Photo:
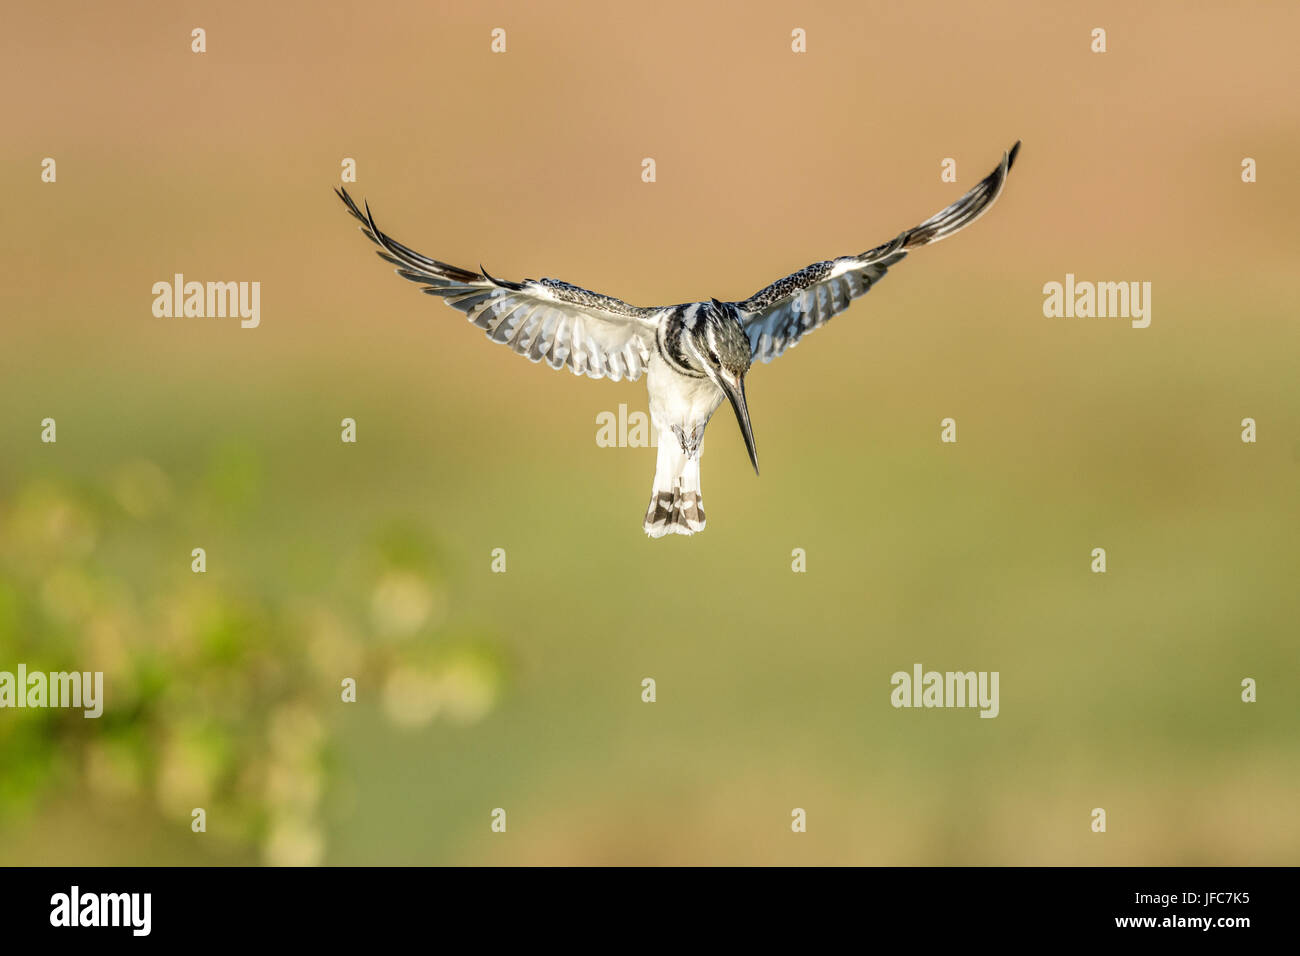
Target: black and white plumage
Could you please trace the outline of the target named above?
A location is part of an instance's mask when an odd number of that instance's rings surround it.
[[[956,202],[892,240],[864,253],[811,264],[739,302],[707,301],[646,309],[554,279],[507,281],[428,258],[381,232],[366,204],[363,212],[343,188],[336,191],[367,236],[380,247],[379,256],[395,266],[397,272],[462,312],[491,339],[532,360],[592,377],[634,381],[646,374],[652,423],[658,434],[658,462],[650,503],[642,526],[648,535],[692,534],[705,528],[699,468],[705,426],[725,398],[734,408],[755,472],[758,464],[745,393],[745,377],[754,361],[770,362],[868,291],[913,249],[944,239],[978,219],[1000,195],[1020,147],[1018,141],[989,175]]]

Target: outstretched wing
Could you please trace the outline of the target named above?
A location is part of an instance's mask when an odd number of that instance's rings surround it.
[[[422,285],[426,293],[443,297],[446,303],[466,314],[489,338],[538,363],[544,359],[553,368],[568,367],[573,373],[598,378],[637,380],[654,350],[655,318],[661,310],[635,307],[617,299],[553,279],[514,282],[498,280],[483,272],[473,272],[420,255],[379,230],[367,205],[363,213],[344,189],[335,190],[362,227],[362,232],[380,247],[379,256],[397,267],[397,274]]]
[[[862,254],[815,263],[771,285],[738,304],[751,346],[752,359],[768,362],[796,344],[804,334],[825,324],[831,317],[847,309],[852,301],[870,290],[892,266],[903,259],[911,249],[941,240],[975,221],[992,205],[1002,190],[1019,148],[1018,141],[996,169],[955,203],[891,241]]]

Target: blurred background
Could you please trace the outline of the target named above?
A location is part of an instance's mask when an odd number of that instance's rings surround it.
[[[0,711],[0,864],[135,864],[1295,864],[1300,858],[1297,654],[1300,444],[1295,220],[1300,119],[1291,46],[1300,16],[1295,5],[1127,4],[789,3],[127,3],[95,8],[62,0],[10,9],[3,38],[5,226],[0,238],[0,669],[104,670],[107,705],[98,722],[64,710]],[[383,228],[419,251],[507,278],[555,276],[644,305],[744,296],[806,263],[875,246],[948,204],[982,177],[1017,138],[1025,144],[999,206],[961,237],[915,254],[854,308],[748,382],[763,475],[755,479],[729,413],[710,428],[704,475],[710,522],[702,537],[648,541],[640,528],[654,467],[653,449],[597,447],[597,414],[646,408],[644,384],[594,382],[526,363],[390,272],[331,195],[346,156]],[[889,676],[918,663],[939,670],[1000,670],[1001,715],[892,709]],[[196,281],[260,281],[262,322],[153,317],[151,286],[179,272]],[[1152,282],[1153,321],[1043,318],[1043,283],[1079,279]],[[1107,548],[1109,573],[1090,574],[1092,548]],[[808,833],[790,833],[791,808],[808,810]],[[958,444],[939,443],[944,417],[958,421]],[[1242,418],[1258,420],[1258,444],[1240,442]],[[339,701],[344,676],[358,679],[358,702]],[[1240,702],[1242,678],[1258,680],[1258,703]],[[1092,808],[1107,809],[1108,833],[1089,831]],[[1108,53],[1090,52],[1092,28],[1106,28]],[[191,833],[191,808],[207,809],[207,833]],[[340,442],[342,418],[357,420],[357,444]],[[57,159],[57,183],[40,182],[42,158]],[[508,810],[508,833],[489,831],[495,807]],[[1258,183],[1241,182],[1242,158],[1258,161]],[[792,549],[807,549],[807,574],[791,573]],[[39,441],[45,417],[57,419],[57,444]],[[807,54],[791,53],[792,29],[807,30]],[[207,549],[207,573],[190,572],[194,547]],[[192,28],[206,29],[207,53],[191,53]],[[957,160],[957,183],[940,182],[943,158]],[[495,27],[506,29],[507,53],[489,52]],[[658,702],[641,702],[643,678],[657,680]],[[507,573],[491,573],[492,549],[505,548]]]

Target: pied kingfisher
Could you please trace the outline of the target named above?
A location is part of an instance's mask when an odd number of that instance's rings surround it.
[[[725,397],[734,409],[755,473],[759,466],[745,393],[745,377],[755,358],[767,363],[863,295],[912,249],[943,239],[977,220],[999,196],[1020,146],[1018,141],[989,175],[956,202],[892,240],[859,255],[818,262],[777,281],[741,302],[709,301],[645,308],[551,278],[518,282],[495,279],[484,270],[470,271],[421,255],[379,230],[367,204],[363,212],[343,188],[336,191],[367,236],[380,247],[379,256],[397,267],[396,272],[462,312],[491,339],[532,360],[593,378],[634,381],[646,372],[651,419],[658,435],[657,469],[643,527],[649,537],[700,532],[706,524],[700,485],[700,460],[705,427]]]

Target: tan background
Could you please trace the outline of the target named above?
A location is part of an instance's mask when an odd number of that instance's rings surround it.
[[[111,661],[109,701],[143,700],[140,648],[156,646],[163,702],[94,727],[0,715],[0,862],[763,863],[1296,863],[1300,850],[1296,627],[1300,444],[1295,224],[1300,116],[1292,49],[1300,18],[1295,5],[858,3],[485,3],[51,4],[9,10],[3,44],[6,211],[0,241],[0,519],[6,532],[0,612],[0,670],[60,641],[71,667]],[[720,417],[708,440],[709,530],[699,538],[648,543],[639,532],[654,453],[595,447],[596,413],[645,406],[644,388],[562,376],[510,356],[379,263],[329,192],[347,155],[382,226],[420,251],[508,278],[556,276],[643,304],[742,296],[808,262],[877,245],[972,186],[1018,137],[1025,146],[1003,200],[969,233],[912,257],[852,311],[749,380],[763,477],[754,479],[733,422]],[[413,659],[473,645],[483,709],[444,707],[429,726],[402,730],[383,717],[384,651],[354,708],[336,702],[334,673],[375,644],[383,575],[366,569],[368,542],[394,522],[437,554],[420,571],[441,609],[395,643]],[[159,645],[157,622],[234,596],[265,622],[306,604],[342,627],[348,647],[309,690],[258,680],[251,634],[219,673],[181,637]],[[1001,671],[1002,715],[890,709],[888,675],[914,664]],[[1153,324],[1043,318],[1041,285],[1064,277],[1153,282]],[[218,319],[153,319],[151,285],[172,277],[262,282],[261,328]],[[330,742],[309,773],[266,743],[288,706]],[[288,674],[323,644],[309,626],[273,655]],[[70,508],[97,529],[90,546],[68,552],[57,518]],[[132,475],[168,502],[131,519]],[[66,615],[65,581],[112,601]],[[216,807],[207,835],[190,834],[188,806]],[[200,580],[186,563],[206,543],[215,569]],[[229,699],[251,701],[264,720],[245,727]],[[959,445],[939,445],[939,419],[958,420]],[[337,442],[341,417],[358,418],[357,446]],[[489,811],[509,810],[508,836],[488,833]],[[37,441],[42,417],[58,418],[58,445]],[[1087,573],[1095,546],[1109,549],[1109,574]],[[507,548],[509,573],[488,574],[491,548]],[[809,833],[788,832],[793,806],[809,809]],[[1238,702],[1244,676],[1259,680],[1259,704]],[[1259,420],[1258,445],[1238,441],[1244,416]],[[808,549],[808,574],[789,573],[791,548]],[[1108,809],[1109,833],[1089,833],[1089,811]],[[1108,29],[1109,53],[1088,51],[1093,26]],[[1259,160],[1259,183],[1240,182],[1241,157]],[[659,703],[639,703],[644,676],[659,680]],[[58,159],[58,184],[38,180],[43,156]],[[939,182],[940,159],[958,160],[958,184]],[[793,27],[808,30],[808,54],[789,52]],[[508,30],[508,54],[488,53],[496,26]],[[190,53],[192,27],[207,29],[207,54]],[[658,183],[639,180],[645,156],[657,160]]]

